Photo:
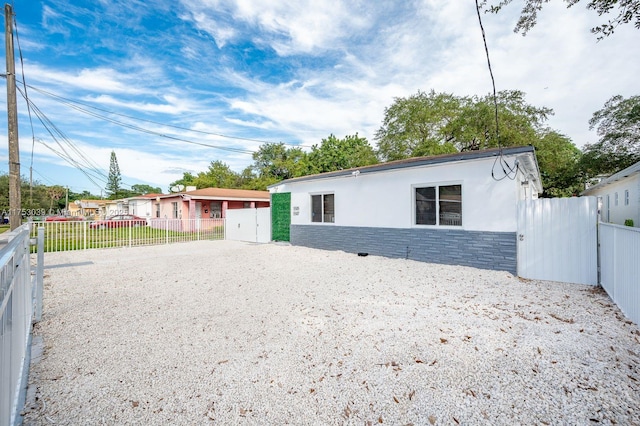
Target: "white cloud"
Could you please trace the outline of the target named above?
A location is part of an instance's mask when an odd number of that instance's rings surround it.
[[[82,99],[97,106],[167,124],[151,126],[158,133],[217,146],[255,150],[261,144],[254,140],[271,140],[312,145],[332,133],[339,137],[357,132],[374,144],[373,135],[382,122],[384,111],[396,97],[410,96],[420,90],[484,96],[492,89],[474,3],[428,0],[392,3],[339,1],[183,0],[171,10],[178,12],[178,24],[165,3],[149,3],[148,10],[140,11],[140,1],[125,10],[134,15],[120,22],[132,43],[121,43],[99,27],[87,29],[81,42],[68,48],[100,45],[100,53],[85,59],[80,54],[60,55],[49,61],[41,53],[48,46],[31,43],[31,57],[27,56],[27,83],[72,99]],[[482,15],[498,90],[517,89],[526,92],[526,100],[532,105],[551,107],[557,113],[548,123],[581,146],[595,137],[588,129],[588,118],[614,94],[637,95],[637,77],[640,73],[640,44],[636,43],[638,32],[632,27],[618,29],[613,36],[598,43],[588,29],[601,20],[595,13],[576,7],[566,10],[563,2],[548,2],[544,5],[537,24],[525,38],[512,32],[519,10],[515,4],[507,7],[498,15]],[[35,102],[73,141],[79,141],[90,157],[108,163],[110,149],[118,149],[118,158],[131,178],[166,183],[181,177],[180,170],[203,171],[211,161],[222,160],[238,171],[251,163],[250,155],[232,153],[124,129],[69,110],[40,95]],[[69,13],[44,4],[45,33],[77,33],[82,18],[99,25],[100,8],[76,7]],[[162,31],[141,26],[154,10],[162,14]],[[105,0],[105,20],[124,13]],[[241,137],[255,141],[226,138],[201,132]],[[38,34],[38,25],[30,25],[27,34]],[[182,131],[169,125],[193,129]],[[55,27],[67,21],[69,26]]]

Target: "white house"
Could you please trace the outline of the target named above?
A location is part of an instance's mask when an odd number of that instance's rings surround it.
[[[129,214],[149,219],[155,213],[154,204],[157,197],[163,194],[147,194],[145,195],[135,196],[120,200],[118,207],[121,212],[117,214]]]
[[[540,175],[533,147],[517,147],[416,158],[286,180],[268,187],[272,198],[272,240],[288,240],[293,244],[325,249],[331,249],[440,263],[465,265],[516,272],[517,204],[519,200],[535,198],[542,192]]]
[[[598,196],[601,200],[601,221],[610,223],[624,225],[626,220],[631,219],[635,227],[640,227],[640,161],[631,166],[614,174],[611,176],[602,180],[597,184],[586,189],[581,195]]]

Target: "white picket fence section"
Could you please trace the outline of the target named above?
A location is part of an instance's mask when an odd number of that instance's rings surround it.
[[[56,251],[83,250],[96,248],[125,247],[165,244],[180,242],[208,240],[223,240],[225,236],[225,219],[206,218],[198,219],[174,219],[154,218],[148,220],[147,225],[139,227],[137,223],[126,221],[118,227],[102,229],[92,226],[93,221],[45,222],[29,222],[33,237],[38,227],[45,227],[45,251],[49,252]]]
[[[620,308],[625,315],[634,322],[640,325],[640,228],[629,227],[605,223],[600,223],[599,235],[600,239],[600,283],[611,298]]]
[[[518,275],[524,278],[592,285],[598,285],[597,260],[597,197],[573,197],[567,198],[524,200],[518,204],[517,265]]]

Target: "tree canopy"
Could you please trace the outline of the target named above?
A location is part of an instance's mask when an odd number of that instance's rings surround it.
[[[172,183],[168,186],[171,188],[177,185],[190,186],[195,186],[198,188],[214,187],[221,188],[236,188],[240,186],[240,177],[237,173],[230,169],[230,167],[222,161],[217,160],[211,162],[207,170],[203,172],[199,172],[196,176],[189,172],[183,173],[183,178]]]
[[[601,174],[610,174],[625,168],[640,161],[640,96],[632,96],[626,99],[618,94],[609,99],[600,110],[596,111],[589,122],[591,130],[595,128],[599,137],[599,142],[585,145],[583,158],[581,162],[583,171],[590,176],[595,176]]]
[[[139,195],[153,194],[162,193],[162,191],[160,187],[153,187],[149,185],[145,184],[135,184],[131,186],[131,191],[136,194]]]
[[[366,138],[360,137],[357,133],[354,135],[348,135],[343,139],[339,139],[331,133],[328,138],[322,139],[320,145],[313,145],[308,157],[310,168],[313,173],[320,173],[359,167],[374,164],[378,162],[375,151],[368,142]]]
[[[433,89],[430,93],[420,92],[407,98],[396,98],[391,106],[386,108],[382,126],[376,133],[376,137],[379,157],[385,161],[396,160],[414,156],[435,155],[461,151],[485,149],[500,146],[511,146],[532,144],[534,138],[549,116],[553,113],[552,109],[535,107],[526,103],[524,99],[524,93],[516,90],[502,91],[497,94],[499,125],[497,131],[495,121],[495,108],[492,95],[484,96],[460,97],[445,93],[436,93]]]
[[[587,9],[595,11],[599,16],[608,15],[611,13],[617,14],[606,22],[591,29],[591,32],[598,35],[598,40],[611,35],[618,26],[632,22],[637,29],[640,29],[640,0],[592,0],[587,3]],[[524,36],[536,25],[539,11],[542,10],[544,4],[551,0],[524,0],[524,4],[519,18],[513,32],[521,32]],[[513,0],[501,0],[500,2],[489,6],[488,11],[495,13],[499,12],[503,7],[513,2]],[[562,0],[567,4],[567,8],[572,7],[581,1],[579,0]]]
[[[384,161],[393,161],[413,156],[442,154],[456,151],[449,125],[459,114],[463,107],[461,98],[445,93],[437,93],[433,90],[427,93],[421,91],[406,98],[396,98],[390,107],[385,108],[384,117],[382,126],[375,134],[380,159]]]
[[[563,197],[577,195],[584,189],[583,178],[579,168],[579,164],[582,154],[579,148],[576,147],[569,138],[555,131],[548,129],[540,133],[534,140],[533,144],[536,149],[536,154],[540,170],[545,197]]]
[[[566,137],[545,127],[546,120],[554,112],[548,108],[526,104],[524,92],[512,90],[499,92],[494,105],[493,95],[484,96],[460,97],[448,93],[420,92],[407,98],[396,98],[393,104],[386,109],[382,127],[376,133],[379,157],[384,160],[395,160],[418,156],[486,149],[501,146],[521,146],[532,145],[536,147],[545,191],[543,196],[567,196],[579,192],[581,185],[581,177],[577,170],[577,163],[581,151]],[[498,126],[496,127],[495,103],[498,109]]]

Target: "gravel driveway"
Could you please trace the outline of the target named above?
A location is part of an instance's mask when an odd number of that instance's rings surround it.
[[[284,245],[220,241],[46,254],[44,314],[34,333],[43,340],[44,352],[32,365],[25,425],[117,425],[288,424],[331,425],[413,424],[418,425],[492,424],[640,424],[640,330],[625,318],[602,290],[586,286],[522,280],[504,272],[334,252]]]

